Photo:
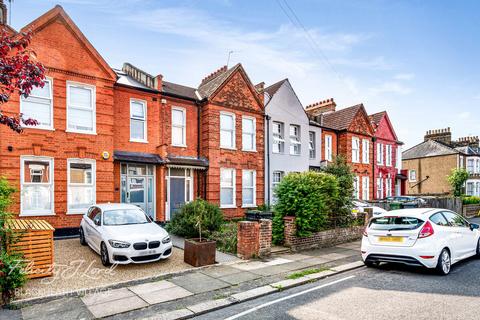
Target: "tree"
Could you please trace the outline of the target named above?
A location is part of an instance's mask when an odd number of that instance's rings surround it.
[[[12,94],[17,93],[26,98],[30,94],[33,87],[44,87],[45,69],[43,65],[35,60],[35,55],[28,48],[33,33],[29,32],[12,35],[3,30],[0,35],[0,106],[9,101]],[[23,125],[37,125],[39,121],[29,118],[25,119],[22,114],[11,116],[4,115],[0,107],[0,125],[5,125],[11,129],[19,133],[23,132]]]
[[[447,178],[447,179],[451,186],[452,187],[454,196],[457,197],[461,196],[463,192],[463,188],[467,180],[468,180],[469,174],[464,168],[455,168]]]

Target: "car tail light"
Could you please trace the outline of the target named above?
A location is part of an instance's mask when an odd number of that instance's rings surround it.
[[[420,258],[425,259],[432,259],[435,257],[433,256],[420,256]]]
[[[419,238],[425,238],[430,236],[434,234],[434,230],[430,222],[431,221],[427,221],[419,233],[418,239]]]

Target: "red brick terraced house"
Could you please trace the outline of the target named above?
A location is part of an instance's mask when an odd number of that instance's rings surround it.
[[[365,200],[373,199],[373,175],[374,167],[372,141],[374,131],[363,104],[361,104],[335,111],[335,105],[326,100],[319,103],[308,106],[306,110],[322,128],[327,128],[336,133],[337,153],[344,156],[351,167],[356,178],[354,182],[354,198]]]
[[[179,206],[198,197],[219,204],[227,217],[243,216],[245,210],[263,203],[263,126],[264,118],[262,85],[253,86],[241,64],[228,69],[224,67],[203,80],[198,89],[165,81],[161,75],[153,76],[129,64],[125,64],[121,70],[113,70],[95,49],[61,7],[57,6],[20,30],[32,30],[34,34],[30,47],[47,69],[47,80],[44,88],[36,88],[28,98],[13,97],[8,103],[2,105],[2,113],[15,114],[21,112],[40,121],[40,126],[26,128],[22,134],[17,134],[5,126],[0,126],[0,175],[5,177],[20,191],[13,209],[21,218],[39,218],[47,220],[56,228],[68,232],[77,230],[83,213],[92,203],[113,202],[125,202],[137,204],[157,221],[168,221]]]
[[[390,196],[401,194],[402,184],[406,183],[406,177],[400,174],[401,154],[400,148],[403,143],[399,141],[386,111],[383,111],[369,116],[374,130],[374,144],[373,149],[374,169],[373,176],[375,183],[375,188],[374,195],[375,199],[383,199]]]

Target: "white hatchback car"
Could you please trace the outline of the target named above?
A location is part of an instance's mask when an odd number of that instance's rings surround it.
[[[81,222],[79,231],[80,235],[80,243],[83,245],[88,245],[101,256],[101,261],[104,266],[108,266],[112,264],[144,263],[156,261],[168,258],[172,253],[172,243],[169,234],[161,227],[151,220],[149,216],[137,206],[129,204],[109,204],[92,205],[83,217]]]
[[[470,223],[459,215],[449,210],[421,208],[422,209],[410,209],[394,210],[372,218],[366,228],[363,236],[361,248],[362,258],[367,267],[375,266],[382,262],[389,262],[431,268],[436,268],[439,273],[445,275],[450,272],[451,265],[463,259],[476,255],[480,255],[480,236],[479,225]]]

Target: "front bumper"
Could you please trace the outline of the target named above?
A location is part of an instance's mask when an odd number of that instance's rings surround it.
[[[124,249],[114,248],[109,245],[108,246],[110,261],[115,264],[145,263],[153,262],[170,257],[173,251],[173,246],[172,242],[165,244],[162,243],[159,248],[151,249],[139,250],[135,250],[132,245],[128,248]]]
[[[429,268],[436,268],[439,254],[436,249],[431,247],[431,243],[420,243],[417,241],[413,247],[405,247],[383,246],[370,244],[367,238],[363,236],[361,248],[362,258],[364,262],[383,262],[396,263],[413,266],[421,266]],[[421,258],[425,256],[429,258]]]

